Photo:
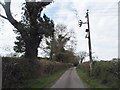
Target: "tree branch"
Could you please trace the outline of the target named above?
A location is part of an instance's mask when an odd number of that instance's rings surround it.
[[[5,5],[1,2],[0,1],[0,5],[5,9]],[[0,14],[0,18],[1,17],[8,20],[8,18]]]
[[[10,10],[10,6],[11,2],[5,2],[5,4],[4,9],[7,17],[10,23],[17,28],[16,26],[18,23],[13,17]]]
[[[1,4],[4,9],[5,7],[5,5],[1,2],[0,1],[0,6]]]
[[[8,18],[0,14],[0,18],[1,17],[8,20]]]
[[[0,2],[0,5],[2,5],[5,11],[7,17],[4,16],[0,14],[0,18],[1,17],[8,20],[18,31],[19,29],[19,33],[20,32],[22,37],[25,39],[26,39],[27,33],[25,29],[24,30],[24,25],[16,20],[14,18],[11,13],[10,7],[11,3],[11,0],[8,1],[10,2],[5,2],[5,4],[4,4]]]

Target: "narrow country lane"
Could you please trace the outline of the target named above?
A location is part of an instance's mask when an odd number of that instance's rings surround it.
[[[71,68],[64,73],[58,80],[51,88],[87,88],[80,79],[76,72],[76,67],[73,67]]]

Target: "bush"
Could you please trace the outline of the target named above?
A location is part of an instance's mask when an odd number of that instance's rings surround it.
[[[73,63],[74,66],[78,66],[79,64],[79,62],[77,61]]]
[[[43,74],[51,74],[59,70],[61,70],[69,67],[70,65],[63,63],[53,61],[53,62],[46,60],[40,60],[40,62],[38,63],[40,63]]]
[[[102,81],[100,82],[107,85],[110,85],[112,87],[118,87],[118,63],[113,61],[99,61],[101,62],[96,62],[94,65],[92,74],[94,78],[96,78]]]
[[[35,60],[30,60],[22,58],[15,58],[3,57],[2,60],[3,60],[2,63],[2,76],[3,74],[2,80],[3,81],[2,84],[3,89],[5,86],[5,88],[14,87],[19,85],[23,83],[24,80],[28,80],[30,78],[35,78],[37,74],[36,73],[36,68],[39,68],[37,67],[41,68],[39,66]],[[33,74],[34,72],[34,76]]]
[[[47,60],[32,60],[21,58],[13,58],[3,57],[2,68],[2,75],[3,73],[2,82],[3,80],[2,85],[2,87],[5,88],[17,88],[22,86],[26,80],[35,79],[36,79],[48,74],[51,74],[59,70],[61,70],[69,67],[71,65],[56,62],[52,62]]]
[[[78,60],[76,56],[75,56],[73,52],[69,51],[65,50],[67,51],[61,52],[56,53],[55,57],[55,61],[67,63],[73,63],[73,64],[77,62],[78,62]]]
[[[88,74],[89,76],[89,62],[85,62],[82,64],[81,62],[80,66],[81,70],[82,70]]]
[[[118,75],[119,71],[118,70],[118,65],[119,67],[118,62],[114,61],[96,61],[93,63],[92,78],[94,79],[98,79],[101,83],[109,86],[110,87],[114,88],[118,87],[119,82]],[[89,62],[86,62],[82,64],[81,63],[80,67],[83,71],[87,72],[88,75],[89,73]]]

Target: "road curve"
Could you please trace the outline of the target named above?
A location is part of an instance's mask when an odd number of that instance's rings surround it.
[[[71,67],[73,68],[68,69],[57,81],[51,88],[87,88],[80,79],[76,72],[76,67]]]

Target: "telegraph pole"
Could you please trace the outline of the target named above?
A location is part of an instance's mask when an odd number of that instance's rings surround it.
[[[88,25],[88,29],[86,29],[87,34],[86,37],[87,39],[88,37],[88,43],[89,49],[89,53],[90,65],[90,76],[92,72],[92,66],[93,62],[92,58],[92,54],[91,41],[90,28],[89,20],[89,16],[88,9],[85,17],[86,19],[87,17],[87,22],[85,22],[83,23],[81,19],[79,22],[79,25],[81,28],[82,24],[86,24]]]
[[[92,54],[91,41],[90,29],[89,18],[89,14],[87,9],[86,18],[87,18],[88,30],[86,29],[87,34],[88,32],[88,40],[89,52],[90,65],[90,75],[92,72],[92,66],[93,62],[92,58]]]

